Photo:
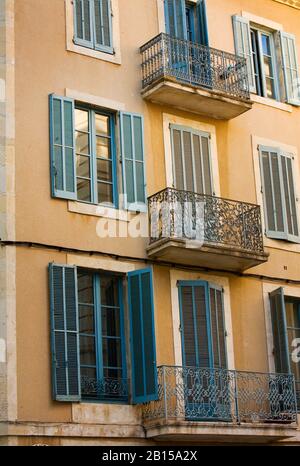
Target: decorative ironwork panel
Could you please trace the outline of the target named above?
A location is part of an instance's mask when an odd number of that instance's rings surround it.
[[[250,100],[249,82],[248,77],[247,64],[245,58],[185,40],[175,38],[163,33],[161,33],[141,47],[142,61],[142,83],[143,89],[161,79],[162,78],[172,78],[184,84],[189,84],[193,86],[218,91],[234,98],[246,100]]]
[[[167,188],[149,198],[150,244],[164,238],[193,240],[197,239],[203,243],[230,247],[252,253],[264,253],[260,207],[256,205],[232,200],[185,191],[180,191],[173,188]]]
[[[103,378],[98,380],[85,376],[81,376],[81,390],[82,398],[87,399],[100,399],[102,400],[107,399],[111,400],[115,399],[120,400],[128,400],[128,383],[127,379],[107,378]]]
[[[191,421],[218,421],[236,423],[297,423],[297,416],[296,399],[293,375],[285,374],[270,374],[190,367],[160,366],[158,370],[158,400],[144,404],[143,413],[144,420],[163,419],[173,419]]]

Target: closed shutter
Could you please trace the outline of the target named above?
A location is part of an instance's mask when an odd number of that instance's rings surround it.
[[[224,305],[223,300],[223,292],[220,288],[209,285],[210,311],[210,315],[212,338],[212,347],[214,363],[213,364],[215,368],[227,369],[227,359],[225,337]]]
[[[173,173],[174,187],[179,190],[191,191],[197,193],[209,195],[214,194],[213,189],[211,163],[211,158],[210,135],[207,133],[195,131],[191,129],[182,127],[175,125],[170,125],[173,161]]]
[[[132,381],[133,403],[142,403],[157,399],[157,379],[156,356],[155,337],[154,314],[153,289],[152,284],[152,273],[151,269],[146,269],[128,273],[128,293],[130,318],[131,338]]]
[[[186,15],[185,8],[185,0],[164,0],[165,10],[165,14],[166,32],[173,37],[180,39],[187,39]]]
[[[236,55],[246,58],[247,62],[248,76],[249,82],[250,92],[256,92],[256,88],[254,70],[252,55],[251,39],[250,32],[250,27],[249,20],[245,18],[236,15],[232,17],[233,22],[233,26],[235,45]]]
[[[51,331],[52,367],[53,395],[54,399],[58,401],[79,401],[81,397],[80,382],[79,339],[78,311],[77,292],[77,278],[76,267],[50,264],[49,269],[50,293]]]
[[[95,48],[100,50],[109,52],[113,53],[112,44],[112,19],[111,4],[111,0],[94,0],[94,12],[95,34]]]
[[[300,106],[300,82],[297,53],[296,40],[295,36],[280,31],[282,54],[282,59],[284,76],[285,80],[286,94],[286,99],[288,103],[298,106]]]
[[[72,99],[51,95],[49,96],[50,115],[50,146],[51,180],[51,191],[53,197],[76,200],[75,155],[74,128],[74,102]]]
[[[121,157],[123,172],[123,185],[125,201],[125,207],[130,210],[139,211],[146,211],[146,196],[145,173],[144,146],[143,118],[140,114],[124,113],[120,113],[121,149]]]
[[[284,297],[284,292],[283,288],[279,288],[269,294],[270,299],[271,315],[273,333],[274,349],[275,368],[277,373],[291,373],[289,354],[288,343],[287,329],[285,304]]]
[[[206,5],[206,0],[199,0],[196,5],[196,19],[197,17],[196,26],[196,34],[197,42],[202,45],[207,46],[209,45],[208,24],[207,20]]]
[[[93,5],[92,0],[74,0],[74,29],[75,33],[74,37],[74,41],[76,44],[91,47],[93,46],[93,24],[92,20],[93,16]]]
[[[280,151],[280,149],[263,146],[259,146],[262,183],[262,188],[264,199],[264,203],[266,227],[266,233],[269,237],[299,242],[299,234],[297,208],[293,176],[292,157],[290,154],[286,154]]]

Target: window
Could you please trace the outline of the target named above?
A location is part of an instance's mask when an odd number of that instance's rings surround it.
[[[251,37],[252,55],[254,70],[256,89],[256,93],[261,96],[276,99],[278,95],[276,71],[276,58],[273,34],[251,28]]]
[[[300,363],[299,359],[300,327],[300,298],[285,296],[283,287],[270,293],[271,314],[273,334],[275,367],[277,373],[291,373],[295,375],[298,406],[300,410]]]
[[[119,188],[118,177],[123,177],[123,207],[129,210],[138,211],[146,211],[145,155],[144,144],[144,128],[142,115],[126,112],[121,112],[117,115],[104,110],[75,103],[73,99],[58,96],[50,95],[50,151],[51,173],[51,191],[53,197],[80,201],[95,204],[102,204],[115,207],[119,207]],[[117,126],[120,132],[119,149],[121,156],[122,169],[117,162],[116,133]]]
[[[210,195],[214,194],[212,178],[211,161],[210,134],[177,125],[170,125],[173,163],[173,173],[174,187],[179,190],[191,191],[197,193]]]
[[[284,239],[296,242],[299,242],[299,234],[297,210],[293,173],[293,157],[291,154],[283,153],[280,149],[261,146],[259,147],[262,184],[262,189],[264,201],[264,205],[266,228],[267,236],[277,239]]]
[[[117,187],[116,164],[115,149],[114,126],[114,117],[113,115],[81,107],[75,107],[75,135],[76,157],[77,200],[91,202],[95,204],[106,203],[117,204]]]
[[[261,27],[258,25],[250,23],[247,17],[233,16],[233,27],[236,53],[247,60],[249,84],[251,92],[267,98],[279,100],[285,95],[284,100],[289,103],[300,107],[299,69],[298,68],[296,39],[293,35]],[[285,83],[285,89],[280,89],[280,81]]]
[[[74,0],[74,6],[75,34],[74,41],[76,44],[97,50],[109,53],[113,53],[112,40],[112,25],[111,0]]]
[[[125,326],[124,321],[123,301],[125,282],[128,286],[128,316],[130,328],[131,358],[132,394],[131,398],[133,403],[146,402],[157,398],[157,381],[153,290],[151,269],[136,270],[125,275],[79,269],[75,266],[61,265],[50,263],[49,268],[51,328],[52,368],[53,398],[57,401],[129,401],[128,385],[126,363]]]
[[[199,0],[196,4],[185,0],[164,0],[165,12],[166,32],[172,36],[181,39],[190,40],[190,41],[199,43],[203,45],[208,45],[208,34],[206,10],[206,4],[205,0]]]
[[[127,399],[127,390],[124,335],[124,324],[122,302],[122,283],[120,278],[112,275],[96,274],[78,270],[77,276],[78,290],[79,336],[81,387],[82,398],[92,399],[119,398]]]

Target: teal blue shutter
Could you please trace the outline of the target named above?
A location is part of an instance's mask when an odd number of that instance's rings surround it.
[[[120,127],[121,153],[121,157],[123,176],[123,186],[125,202],[125,208],[134,211],[146,211],[146,196],[144,142],[143,117],[139,114],[120,112]]]
[[[74,6],[74,41],[76,44],[91,48],[93,47],[93,17],[94,13],[92,0],[73,0]]]
[[[78,309],[77,294],[77,276],[76,267],[59,265],[53,264],[49,264],[50,303],[51,323],[52,376],[53,388],[53,398],[58,401],[79,401],[81,397],[80,382],[79,339]]]
[[[294,35],[288,34],[284,32],[280,32],[282,55],[283,70],[284,74],[286,91],[286,99],[288,103],[298,106],[300,106],[300,80],[297,54],[296,39]]]
[[[275,368],[277,373],[290,373],[291,371],[289,354],[287,330],[286,315],[285,303],[284,296],[284,292],[283,288],[279,288],[269,294],[270,299],[271,315],[273,333],[274,349]]]
[[[165,21],[166,29],[167,34],[180,39],[187,39],[186,13],[185,6],[185,0],[164,0]]]
[[[234,38],[236,54],[241,57],[246,58],[247,62],[248,75],[250,91],[255,93],[256,89],[254,69],[252,54],[251,38],[250,31],[250,24],[248,19],[236,15],[232,17],[233,25]]]
[[[50,118],[50,153],[51,175],[51,188],[52,196],[65,199],[76,200],[76,165],[75,150],[74,127],[74,103],[73,99],[57,96],[53,94],[49,96]]]
[[[113,53],[112,42],[112,21],[111,0],[94,0],[94,16],[95,32],[94,30],[95,38],[95,49],[109,53]]]
[[[214,362],[214,368],[226,369],[227,367],[226,335],[225,325],[224,308],[223,292],[222,288],[209,284],[210,321],[211,325],[212,347],[213,356]]]
[[[153,292],[152,277],[152,269],[145,269],[132,272],[128,274],[128,297],[130,318],[131,338],[132,383],[132,395],[134,404],[142,403],[157,399],[157,379],[156,356],[155,336]]]
[[[196,24],[196,32],[197,42],[208,47],[209,43],[208,26],[206,8],[206,0],[199,0],[196,5],[196,15],[197,19]]]

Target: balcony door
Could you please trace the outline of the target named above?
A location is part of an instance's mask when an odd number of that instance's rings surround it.
[[[231,411],[229,387],[230,382],[227,367],[226,343],[223,302],[223,290],[204,281],[178,281],[181,328],[182,360],[184,368],[183,373],[183,387],[186,418],[192,420],[231,420]]]
[[[165,10],[165,26],[166,32],[170,37],[168,49],[169,70],[180,80],[198,83],[198,76],[204,76],[208,86],[211,84],[207,80],[207,74],[209,59],[207,52],[196,48],[196,44],[208,46],[208,37],[205,0],[200,0],[196,3],[183,0],[164,0]]]
[[[210,134],[185,127],[177,125],[170,125],[171,136],[172,154],[173,176],[173,188],[183,191],[188,191],[200,194],[210,195],[214,195],[211,161],[211,145]]]

